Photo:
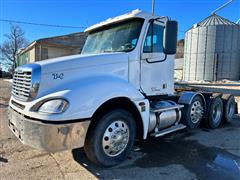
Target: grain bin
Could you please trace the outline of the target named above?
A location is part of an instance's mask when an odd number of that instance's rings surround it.
[[[184,64],[184,80],[191,81],[197,80],[216,81],[224,79],[235,80],[240,80],[240,26],[226,19],[215,14],[211,15],[202,21],[193,26],[191,29],[186,32],[185,37]]]

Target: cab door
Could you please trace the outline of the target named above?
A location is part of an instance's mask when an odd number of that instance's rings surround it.
[[[141,90],[148,96],[171,94],[173,93],[173,71],[174,67],[173,55],[166,55],[163,51],[164,28],[164,22],[153,20],[155,21],[149,22],[148,29],[145,35],[144,43],[143,44],[141,54],[141,65],[140,80]]]

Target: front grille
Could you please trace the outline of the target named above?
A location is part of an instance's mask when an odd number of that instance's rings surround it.
[[[17,99],[23,101],[32,101],[37,96],[39,87],[40,86],[41,72],[41,66],[38,64],[32,63],[34,64],[27,64],[19,67],[15,69],[15,72],[13,78],[12,91],[12,95]]]
[[[16,70],[14,74],[12,88],[12,94],[17,98],[23,100],[27,100],[29,98],[30,94],[31,86],[31,82],[32,72],[30,71],[20,71]]]

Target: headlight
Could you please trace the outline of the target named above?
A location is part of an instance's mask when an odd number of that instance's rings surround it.
[[[54,100],[50,100],[44,103],[39,107],[38,112],[53,114],[62,113],[65,111],[68,106],[68,102],[66,100],[60,99],[56,99]]]

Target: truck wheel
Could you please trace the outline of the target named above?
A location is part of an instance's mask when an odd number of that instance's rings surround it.
[[[132,115],[126,110],[119,109],[110,112],[105,115],[92,125],[88,131],[85,141],[84,149],[87,156],[91,161],[97,164],[107,167],[113,166],[118,164],[124,160],[127,155],[130,151],[134,143],[136,130],[135,121]]]
[[[224,110],[223,111],[223,118],[224,116],[223,120],[226,124],[227,123],[231,122],[235,113],[235,100],[233,95],[228,94],[224,94],[222,97]]]
[[[191,129],[197,128],[201,121],[203,117],[204,112],[204,108],[203,99],[198,95],[194,97],[191,104],[187,105],[183,108],[183,123],[189,127]]]
[[[215,98],[214,98],[211,103],[210,108],[208,119],[206,121],[208,127],[213,129],[218,127],[220,124],[222,119],[223,113],[223,103],[220,97],[219,96]]]

